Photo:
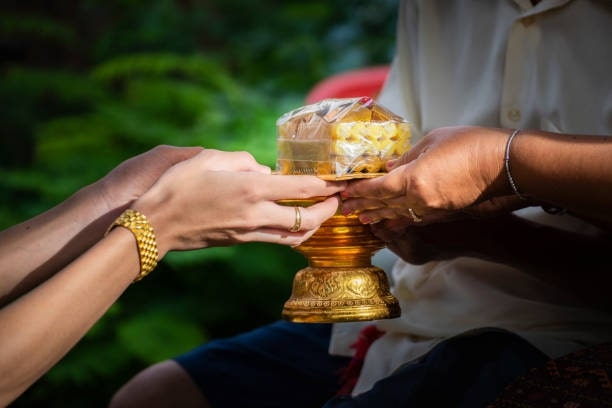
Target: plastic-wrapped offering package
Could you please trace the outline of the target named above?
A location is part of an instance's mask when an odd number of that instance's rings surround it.
[[[385,171],[385,164],[388,160],[397,158],[410,148],[410,126],[407,121],[374,102],[370,97],[361,98],[328,99],[287,112],[277,120],[277,170],[282,174],[309,174],[331,179],[370,177]]]

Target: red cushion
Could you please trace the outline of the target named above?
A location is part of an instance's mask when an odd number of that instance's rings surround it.
[[[329,98],[342,98],[368,96],[373,98],[377,96],[383,85],[387,77],[389,70],[389,66],[375,66],[361,69],[343,72],[324,79],[315,85],[306,97],[306,104],[314,103],[321,100]]]

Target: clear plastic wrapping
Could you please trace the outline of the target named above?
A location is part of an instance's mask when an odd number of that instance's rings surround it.
[[[277,171],[282,174],[310,174],[335,179],[372,176],[385,171],[385,165],[388,160],[399,157],[410,148],[410,125],[407,121],[378,104],[368,97],[361,98],[328,99],[287,112],[277,120]]]

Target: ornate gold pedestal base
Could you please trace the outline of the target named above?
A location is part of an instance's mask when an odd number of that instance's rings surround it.
[[[384,272],[379,268],[371,266],[363,268],[324,268],[308,267],[299,271],[295,276],[292,294],[289,300],[285,303],[282,316],[285,320],[296,322],[334,322],[372,320],[392,318],[400,316],[400,310],[397,299],[390,294],[387,278]]]
[[[390,293],[388,280],[384,271],[371,265],[371,258],[374,252],[384,247],[384,244],[371,233],[369,226],[361,224],[357,216],[352,215],[346,216],[338,213],[322,224],[312,237],[294,249],[306,256],[310,265],[296,274],[290,299],[286,301],[282,314],[283,319],[295,322],[341,322],[385,319],[397,317],[401,314],[397,299]],[[286,205],[309,205],[303,201],[282,202]]]

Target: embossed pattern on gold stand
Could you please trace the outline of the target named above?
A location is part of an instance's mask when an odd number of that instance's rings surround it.
[[[285,303],[282,314],[283,319],[295,322],[335,322],[383,319],[397,317],[401,314],[398,301],[390,292],[387,276],[380,268],[371,265],[371,258],[373,253],[384,247],[383,243],[371,233],[369,226],[360,223],[357,216],[344,216],[339,212],[323,224],[311,238],[294,249],[305,255],[309,262],[309,266],[297,272],[294,279],[291,297]],[[316,199],[310,200],[283,200],[282,205],[311,205]]]

